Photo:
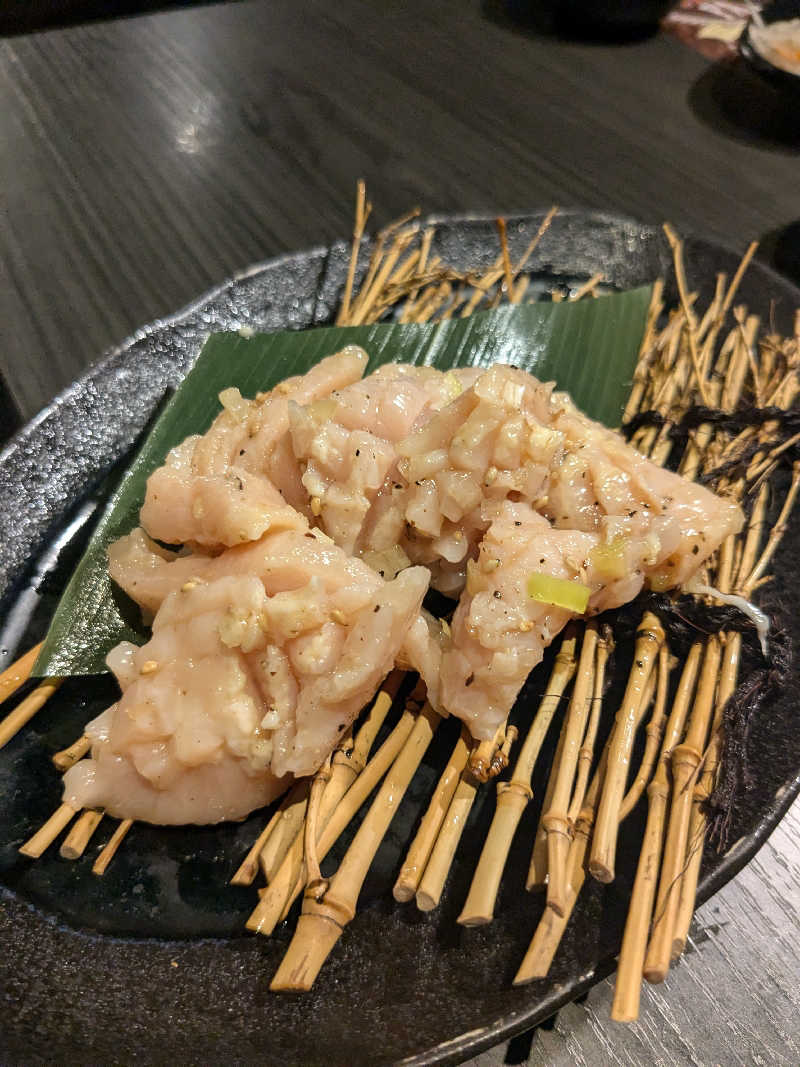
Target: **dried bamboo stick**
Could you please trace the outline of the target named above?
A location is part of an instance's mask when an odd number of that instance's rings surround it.
[[[514,291],[514,278],[512,266],[509,253],[506,228],[506,220],[502,217],[498,217],[496,221],[501,247],[502,262],[504,275],[504,280],[503,284],[509,299],[513,301]]]
[[[759,487],[751,512],[745,535],[744,544],[741,546],[741,540],[737,539],[742,548],[741,554],[738,565],[734,567],[735,579],[735,585],[738,590],[742,590],[749,577],[756,560],[758,548],[761,541],[766,523],[767,509],[770,493],[769,483],[765,481]]]
[[[68,747],[54,754],[51,760],[57,769],[63,773],[85,756],[90,749],[92,743],[90,737],[83,735]]]
[[[675,273],[681,303],[686,319],[686,328],[691,359],[696,378],[697,386],[702,403],[709,404],[709,399],[697,342],[697,320],[690,306],[683,262],[683,243],[669,224],[665,224],[663,228],[672,249]]]
[[[597,624],[592,621],[586,627],[571,699],[566,714],[566,730],[561,757],[556,773],[556,780],[549,807],[541,819],[547,836],[548,873],[547,904],[562,915],[566,888],[566,862],[569,849],[571,828],[568,813],[580,748],[592,702],[591,698],[598,636]]]
[[[651,937],[644,964],[644,974],[649,982],[663,982],[669,968],[674,927],[680,892],[680,878],[685,862],[694,785],[710,723],[721,658],[721,642],[716,635],[707,640],[702,669],[685,739],[673,749],[672,760],[673,782],[672,799]]]
[[[534,979],[546,976],[585,879],[586,855],[595,820],[598,799],[601,793],[613,738],[612,729],[586,795],[583,807],[576,821],[567,863],[568,877],[565,916],[558,916],[552,909],[546,908],[513,984],[523,984]],[[633,729],[637,729],[650,703],[653,694],[645,691],[636,712]]]
[[[669,652],[665,642],[661,647],[658,654],[657,685],[654,710],[646,729],[646,741],[644,754],[634,781],[625,796],[620,808],[620,823],[635,808],[650,779],[663,734],[670,668],[669,663]]]
[[[473,283],[474,292],[460,313],[460,317],[468,317],[474,312],[478,305],[486,296],[492,285],[496,284],[503,276],[502,268],[495,268],[484,276],[484,278]]]
[[[416,903],[419,910],[427,912],[437,907],[479,785],[475,778],[467,770],[461,775],[426,866],[416,894]]]
[[[89,809],[83,812],[70,829],[59,850],[62,858],[70,860],[76,860],[82,856],[92,836],[103,818],[103,812]]]
[[[588,871],[599,881],[610,882],[614,877],[617,834],[626,781],[635,734],[635,726],[643,692],[664,640],[664,632],[658,619],[652,612],[646,612],[637,630],[633,664],[622,703],[616,717],[608,759],[608,765],[598,809]]]
[[[271,880],[303,824],[307,808],[310,783],[308,779],[301,779],[295,783],[286,795],[282,803],[274,826],[259,854],[259,866],[268,883]]]
[[[576,670],[575,649],[576,641],[575,637],[567,637],[562,642],[549,683],[521,749],[510,781],[498,783],[496,809],[464,907],[457,921],[468,926],[484,924],[492,920],[497,894],[511,844],[523,812],[532,797],[531,779],[542,744],[565,691]]]
[[[727,282],[727,276],[723,271],[716,275],[715,294],[708,306],[697,328],[697,334],[698,342],[704,342],[708,331],[722,310]],[[704,349],[704,368],[708,365],[712,351],[706,353]]]
[[[459,780],[424,871],[416,896],[417,907],[423,911],[433,910],[438,905],[480,783],[476,780],[467,767]],[[503,769],[507,765],[509,752],[517,735],[517,727],[502,725],[496,736],[498,757],[492,762]]]
[[[62,678],[53,677],[47,679],[22,700],[19,705],[0,722],[0,748],[7,744],[23,726],[27,724],[49,699],[62,683]]]
[[[752,591],[754,585],[762,576],[773,556],[785,531],[788,517],[795,503],[800,486],[800,461],[795,461],[793,466],[791,483],[776,523],[772,526],[767,543],[757,562],[750,572],[742,587],[742,594],[747,597]]]
[[[329,754],[321,768],[314,774],[309,791],[309,796],[303,831],[303,847],[306,872],[306,885],[311,888],[322,884],[322,878],[317,850],[318,822],[318,815],[324,792],[331,778],[331,754]]]
[[[603,636],[598,639],[596,649],[596,657],[590,715],[585,734],[578,756],[574,787],[568,813],[568,823],[573,827],[581,811],[589,781],[589,776],[594,756],[594,748],[601,715],[607,663],[613,647],[610,627],[605,626]]]
[[[366,191],[365,182],[359,178],[357,185],[356,208],[350,260],[345,286],[339,311],[336,320],[336,325],[342,325],[348,322],[355,272],[362,239],[367,220],[373,207],[366,199]]]
[[[120,845],[132,826],[134,821],[131,819],[124,819],[119,823],[110,839],[98,855],[92,867],[92,871],[95,875],[102,876],[105,872],[111,860],[117,852]]]
[[[633,1021],[638,1018],[643,965],[646,951],[662,853],[669,791],[668,769],[672,751],[682,736],[702,653],[702,644],[696,641],[687,656],[668,720],[654,777],[648,788],[648,814],[630,903],[619,961],[611,1016],[613,1020],[622,1022]]]
[[[279,805],[274,812],[239,867],[230,880],[230,884],[242,886],[252,884],[259,870],[259,857],[267,841],[272,834],[281,816],[282,809]]]
[[[424,912],[432,910],[438,905],[480,783],[472,775],[467,767],[461,776],[436,839],[416,894],[417,907]],[[503,768],[507,766],[509,753],[517,734],[517,727],[504,725],[498,731],[496,741],[502,736],[493,765]]]
[[[752,241],[745,252],[739,264],[732,280],[731,285],[726,295],[722,306],[721,313],[722,319],[726,315],[732,304],[742,279],[754,255],[758,248],[758,241]]]
[[[428,260],[430,249],[435,232],[435,227],[427,227],[423,233],[420,248],[420,254],[417,268],[419,275],[424,275]],[[400,316],[399,322],[413,322],[413,309],[419,293],[419,286],[411,290],[408,295],[405,306]]]
[[[752,242],[741,259],[736,271],[715,318],[704,341],[702,358],[705,363],[709,363],[715,346],[718,335],[737,292],[742,278],[758,246],[757,242]]]
[[[400,688],[405,674],[400,671],[394,671],[388,676],[370,708],[354,739],[351,733],[339,743],[333,754],[331,770],[322,795],[317,816],[317,839],[325,828],[342,798],[365,766],[371,748]],[[305,833],[300,827],[272,879],[281,873],[277,895],[281,892],[286,896],[293,885],[300,881],[305,884],[307,877],[304,855],[306,851]]]
[[[15,692],[27,681],[43,644],[40,642],[0,673],[0,705]]]
[[[554,909],[546,907],[513,982],[515,986],[525,984],[536,979],[546,977],[571,915],[585,879],[585,859],[594,821],[596,805],[605,772],[608,743],[585,797],[584,806],[576,822],[568,856],[568,878],[563,914],[559,915]]]
[[[534,841],[526,884],[526,891],[532,891],[542,888],[546,885],[548,872],[547,834],[543,824],[543,818],[551,805],[552,797],[555,786],[568,725],[567,719],[565,715],[551,766],[549,770],[541,812],[534,837]]]
[[[683,953],[694,909],[697,885],[702,858],[707,826],[705,804],[714,789],[722,753],[722,724],[725,706],[737,687],[742,641],[740,632],[727,635],[720,677],[716,709],[709,746],[705,756],[702,775],[694,791],[688,838],[687,855],[680,885],[679,901],[674,924],[671,952],[671,964]]]
[[[365,323],[382,290],[396,266],[400,256],[404,253],[416,236],[417,229],[408,229],[397,233],[390,247],[381,260],[372,277],[368,276],[350,310],[348,321],[348,325],[360,325]]]
[[[322,833],[317,846],[318,855],[321,861],[390,767],[408,739],[415,721],[415,716],[406,709],[392,731],[344,795]],[[287,912],[305,884],[305,879],[299,874],[295,874],[290,853],[284,860],[246,924],[247,929],[269,936]]]
[[[715,715],[700,781],[694,790],[688,837],[688,853],[680,884],[679,899],[674,923],[670,959],[672,963],[683,953],[693,913],[707,826],[707,818],[704,805],[714,788],[722,753],[722,723],[725,705],[735,691],[737,683],[741,649],[741,633],[727,635]],[[794,500],[791,487],[779,518],[771,530],[767,545],[756,565],[755,560],[766,511],[766,494],[760,494],[750,518],[736,584],[742,595],[749,597],[760,579],[759,575],[778,545]],[[793,487],[797,474],[797,463],[793,470]]]
[[[468,733],[463,728],[437,784],[428,807],[406,857],[393,889],[393,897],[400,902],[407,902],[415,897],[422,877],[463,772],[466,766],[470,748]]]
[[[42,854],[52,843],[78,812],[76,808],[66,803],[62,803],[59,807],[31,838],[20,847],[19,851],[22,855],[34,859],[39,858]]]
[[[642,405],[650,378],[649,371],[656,355],[656,331],[659,318],[663,310],[663,279],[659,278],[653,285],[646,323],[645,332],[640,348],[634,373],[633,384],[626,403],[621,422],[626,424],[635,414],[644,409]]]
[[[526,274],[521,278],[515,286],[513,292],[511,299],[511,303],[520,303],[522,300],[530,285],[530,276]]]
[[[553,205],[548,211],[534,236],[528,245],[514,268],[514,276],[517,277],[527,264],[536,248],[551,225],[559,209],[557,205]]]
[[[440,718],[427,703],[417,718],[406,743],[394,762],[338,869],[331,879],[325,894],[318,899],[311,890],[304,897],[303,909],[291,943],[270,985],[272,991],[305,991],[311,988],[315,979],[346,925],[354,918],[358,896],[378,848],[433,736]]]
[[[594,274],[571,295],[569,299],[572,302],[576,302],[593,292],[600,283],[606,280],[604,275],[601,271]]]

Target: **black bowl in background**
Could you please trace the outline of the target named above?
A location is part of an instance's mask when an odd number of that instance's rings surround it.
[[[561,0],[556,6],[556,24],[561,32],[580,37],[593,36],[607,38],[634,38],[655,32],[661,19],[673,5],[674,0]]]
[[[775,65],[759,52],[753,42],[751,35],[753,19],[747,23],[739,42],[740,54],[750,67],[775,88],[800,100],[800,75],[793,74]],[[800,18],[800,0],[775,0],[762,10],[761,15],[764,22],[768,24]]]

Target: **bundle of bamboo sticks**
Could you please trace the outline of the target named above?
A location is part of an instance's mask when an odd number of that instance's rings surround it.
[[[612,1017],[623,1021],[637,1018],[641,980],[661,981],[687,942],[707,825],[705,805],[719,775],[724,707],[736,688],[742,649],[742,632],[700,634],[680,663],[670,650],[668,627],[649,609],[636,630],[632,665],[606,741],[598,746],[614,632],[603,620],[571,625],[562,640],[546,690],[522,738],[508,780],[498,782],[495,812],[458,922],[467,926],[491,923],[509,850],[535,790],[543,789],[540,819],[532,841],[527,890],[546,889],[546,907],[514,981],[519,985],[547,974],[588,875],[604,883],[615,878],[619,827],[646,793],[647,815],[620,959]],[[768,509],[782,458],[797,441],[783,438],[779,419],[764,418],[735,432],[710,417],[688,433],[681,456],[674,453],[682,417],[699,403],[724,417],[747,395],[757,408],[789,410],[800,392],[800,311],[791,338],[760,332],[760,321],[734,302],[741,279],[756,248],[751,245],[731,281],[720,274],[712,301],[702,312],[685,276],[682,242],[668,226],[680,304],[665,315],[663,283],[656,283],[625,420],[651,412],[633,436],[633,445],[660,465],[669,463],[691,479],[720,472],[714,487],[744,505],[749,520],[742,534],[728,539],[704,570],[700,594],[709,604],[732,594],[747,601],[763,583],[800,489],[800,466],[795,462],[788,491],[766,537]],[[404,698],[402,673],[391,674],[363,718],[312,779],[297,782],[278,807],[230,881],[249,886],[261,875],[266,883],[247,925],[254,932],[270,935],[302,894],[302,907],[293,939],[270,987],[275,990],[307,991],[352,918],[370,865],[441,721],[419,688]],[[370,206],[359,182],[351,258],[337,324],[373,323],[394,310],[403,322],[440,319],[523,298],[529,281],[523,270],[556,213],[552,208],[518,262],[512,264],[503,220],[498,220],[500,253],[485,273],[457,271],[432,254],[434,228],[419,226],[416,211],[378,234],[358,292],[354,288]],[[476,793],[509,765],[518,728],[505,722],[491,742],[473,743],[463,729],[451,749],[394,885],[395,899],[429,912],[439,905]],[[82,856],[104,814],[61,806],[20,851],[37,858],[78,815],[61,848],[63,858]],[[0,726],[1,745],[54,693],[60,679],[47,679]],[[319,865],[372,793],[376,793],[335,874],[325,879]],[[36,648],[0,677],[0,701],[21,686],[35,659]],[[92,866],[101,875],[132,825],[121,821]],[[537,767],[547,733],[563,708],[558,741],[546,778]],[[84,736],[53,759],[62,771],[86,754],[90,743]],[[374,746],[391,708],[399,699],[402,709],[381,744]],[[602,278],[596,274],[569,298],[591,297]],[[628,772],[644,723],[646,737],[635,773]]]

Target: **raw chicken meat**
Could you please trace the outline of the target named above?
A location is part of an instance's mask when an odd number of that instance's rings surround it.
[[[392,667],[410,627],[416,622],[429,579],[423,568],[410,568],[386,584],[356,560],[344,597],[337,596],[337,585],[349,578],[336,566],[332,582],[314,572],[325,552],[337,558],[341,550],[320,544],[322,533],[309,538],[316,551],[292,552],[298,545],[285,544],[287,567],[271,575],[281,551],[264,552],[260,568],[273,592],[256,574],[222,573],[223,556],[208,562],[217,565],[206,580],[196,575],[165,596],[154,618],[152,639],[140,649],[123,643],[108,658],[123,691],[120,701],[91,724],[92,758],[80,762],[65,776],[65,798],[77,806],[103,807],[113,814],[162,823],[209,822],[239,818],[270,801],[286,786],[287,776],[313,773]],[[185,562],[160,560],[164,571]]]
[[[224,409],[204,436],[188,438],[149,479],[141,526],[109,549],[110,576],[154,619],[152,640],[140,650],[123,644],[108,657],[124,693],[92,726],[93,757],[72,769],[65,780],[68,800],[159,823],[239,818],[276,795],[291,776],[313,773],[395,663],[420,671],[433,706],[463,718],[476,738],[490,738],[508,714],[523,683],[557,633],[576,614],[591,614],[628,602],[647,584],[660,590],[683,584],[743,520],[739,507],[649,462],[613,432],[581,415],[566,395],[510,366],[443,371],[391,364],[362,379],[367,356],[352,347],[251,401],[228,389],[220,397]],[[449,632],[420,607],[429,584],[459,601]]]
[[[530,671],[541,661],[545,649],[576,612],[565,607],[564,584],[574,584],[587,600],[585,613],[591,615],[615,608],[633,599],[653,575],[663,575],[665,565],[673,556],[673,542],[636,527],[633,519],[602,519],[599,528],[590,532],[555,527],[525,503],[513,503],[503,501],[482,542],[477,562],[469,562],[467,582],[452,621],[452,635],[442,655],[440,699],[443,706],[467,723],[474,737],[490,739],[508,714]],[[545,591],[542,599],[535,595],[537,583]]]
[[[304,376],[288,378],[269,392],[248,401],[234,388],[221,393],[223,409],[205,435],[190,437],[170,453],[165,464],[150,476],[140,520],[150,535],[168,544],[191,544],[211,550],[256,540],[268,529],[293,523],[299,517],[294,509],[307,509],[307,499],[299,482],[299,468],[288,444],[289,400],[305,405],[361,378],[367,363],[366,353],[353,345],[323,360]]]

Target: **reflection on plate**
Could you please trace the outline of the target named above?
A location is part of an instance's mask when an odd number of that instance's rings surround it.
[[[493,790],[483,791],[440,909],[426,916],[390,899],[396,869],[433,784],[437,753],[432,749],[371,870],[358,913],[311,993],[299,1000],[273,996],[266,989],[291,933],[281,928],[272,941],[242,934],[242,922],[254,903],[254,890],[229,888],[227,881],[264,819],[213,829],[136,827],[104,879],[91,877],[91,857],[69,864],[49,853],[34,866],[19,858],[16,849],[57,803],[58,783],[47,761],[106,700],[112,688],[108,679],[71,679],[25,731],[0,753],[0,846],[2,981],[16,1009],[7,1014],[2,1041],[9,1056],[125,1061],[138,1057],[151,1060],[221,1058],[302,1064],[418,1062],[456,1062],[538,1022],[610,971],[620,941],[634,864],[625,837],[637,837],[635,824],[623,835],[620,877],[611,886],[591,885],[569,927],[549,979],[517,990],[509,985],[541,912],[542,900],[522,891],[538,804],[530,805],[511,855],[494,924],[468,930],[455,924],[493,807]],[[169,320],[145,329],[72,387],[17,437],[0,457],[1,619],[12,620],[1,639],[27,645],[38,638],[92,519],[86,503],[113,463],[124,457],[166,388],[186,371],[209,329],[304,327],[329,320],[344,280],[348,249],[343,245],[275,260],[248,272]],[[533,270],[541,276],[582,279],[600,270],[618,287],[631,287],[668,273],[668,251],[659,230],[624,220],[575,212],[558,216],[536,254]],[[800,790],[800,743],[792,702],[788,697],[752,728],[751,754],[758,778],[737,813],[731,853],[706,858],[699,896],[704,900],[747,861]],[[436,252],[462,267],[486,264],[497,252],[493,221],[440,220]],[[778,321],[800,303],[800,292],[757,264],[746,276],[739,296],[764,317],[775,299]],[[690,284],[713,283],[716,272],[736,269],[736,254],[700,241],[686,241]],[[785,564],[796,550],[796,534],[783,541],[783,595],[789,604],[800,592],[796,569]],[[526,244],[541,217],[509,219],[512,253]],[[544,666],[528,683],[522,705],[534,701],[547,673]],[[53,540],[69,529],[56,564]]]

